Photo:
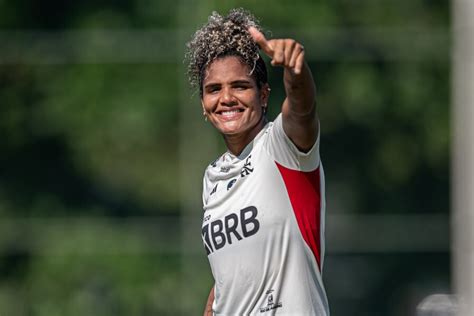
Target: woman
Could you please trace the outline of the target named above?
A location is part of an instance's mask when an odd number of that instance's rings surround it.
[[[196,32],[187,46],[191,83],[199,87],[204,117],[223,135],[227,151],[207,167],[204,177],[203,199],[204,215],[202,227],[202,237],[215,281],[206,306],[205,315],[246,315],[251,314],[306,315],[329,315],[328,304],[321,276],[324,253],[324,179],[319,157],[319,127],[315,102],[315,87],[310,70],[305,60],[305,51],[301,44],[292,39],[267,40],[251,14],[241,9],[234,9],[225,18],[214,12],[209,18],[208,23]],[[280,113],[274,122],[268,122],[265,115],[270,92],[265,65],[259,53],[259,48],[270,57],[272,66],[284,67],[283,79],[286,95]]]

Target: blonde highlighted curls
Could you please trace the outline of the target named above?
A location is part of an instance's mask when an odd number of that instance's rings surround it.
[[[265,65],[259,54],[259,48],[247,30],[251,26],[261,30],[257,19],[249,12],[241,8],[230,10],[227,16],[221,16],[217,12],[213,12],[208,18],[208,22],[201,28],[196,31],[192,38],[187,44],[187,50],[185,58],[188,63],[188,74],[190,83],[193,88],[199,88],[202,97],[202,83],[206,68],[217,58],[225,56],[235,56],[240,57],[243,62],[248,65],[256,79],[259,86],[267,81],[267,77]]]

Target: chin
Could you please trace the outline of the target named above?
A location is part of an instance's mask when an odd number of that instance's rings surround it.
[[[235,124],[226,124],[225,126],[221,125],[217,128],[222,134],[229,135],[234,135],[242,132],[242,129],[240,125]]]
[[[220,132],[225,135],[236,135],[240,133],[242,133],[242,131],[238,129],[219,129]]]

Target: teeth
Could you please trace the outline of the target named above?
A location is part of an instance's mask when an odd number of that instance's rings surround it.
[[[231,111],[224,111],[223,110],[222,115],[231,115],[236,113],[240,113],[239,112],[238,110],[233,110]]]

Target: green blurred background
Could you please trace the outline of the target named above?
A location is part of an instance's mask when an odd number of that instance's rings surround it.
[[[188,88],[183,59],[185,43],[213,10],[226,14],[231,7],[245,7],[258,16],[269,37],[292,37],[304,43],[317,86],[322,133],[321,154],[326,173],[327,197],[325,283],[333,316],[351,315],[396,316],[416,315],[416,304],[433,293],[450,293],[449,200],[450,3],[446,0],[351,0],[316,1],[304,0],[193,1],[175,0],[64,1],[0,0],[0,316],[35,315],[200,315],[213,282],[200,238],[201,202],[201,176],[206,165],[225,149],[221,138],[202,118],[198,95]],[[282,70],[270,68],[272,92],[269,117],[274,118],[283,99]]]

